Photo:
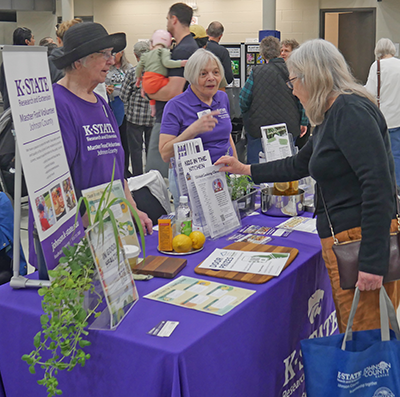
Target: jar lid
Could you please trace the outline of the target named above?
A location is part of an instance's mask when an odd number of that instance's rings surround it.
[[[124,248],[125,254],[127,258],[127,259],[137,257],[139,254],[139,247],[138,247],[134,245],[125,245]]]

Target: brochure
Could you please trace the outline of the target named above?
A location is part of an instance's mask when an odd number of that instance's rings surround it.
[[[138,240],[135,228],[129,208],[123,201],[117,201],[111,208],[118,225],[119,233],[124,246],[127,245],[135,245],[141,250]],[[102,195],[108,183],[82,190],[82,195],[87,198],[89,205],[91,222],[93,223],[98,206]],[[109,200],[116,198],[125,198],[125,193],[122,184],[120,180],[114,180]]]
[[[291,254],[287,253],[271,252],[238,251],[234,250],[215,249],[211,255],[209,255],[199,267],[207,269],[241,272],[273,276],[279,276]]]
[[[193,230],[201,230],[205,236],[209,237],[210,235],[197,191],[194,180],[191,175],[193,171],[201,170],[212,165],[211,158],[208,150],[196,154],[185,156],[181,162],[191,205],[192,215],[192,226]]]
[[[315,218],[311,218],[296,216],[298,217],[293,217],[275,227],[288,230],[292,230],[311,233],[314,234],[318,234],[316,226],[316,220]]]
[[[112,225],[110,218],[104,220],[104,231],[100,231],[98,224],[86,230],[87,236],[97,270],[101,280],[102,287],[107,304],[107,310],[93,323],[93,327],[97,327],[95,323],[102,324],[101,328],[115,329],[139,298],[129,264],[125,256],[124,250],[119,237],[119,257],[117,253],[117,246]]]
[[[288,133],[287,128],[285,123],[281,123],[283,124],[278,124],[266,126],[261,127],[262,140],[262,144],[264,152],[266,156],[266,161],[268,162],[277,160],[285,158],[294,155],[294,148],[292,135]]]
[[[144,296],[144,298],[150,299],[196,310],[221,316],[229,312],[257,291],[227,285],[185,276],[180,277],[149,294]]]
[[[237,214],[234,209],[228,188],[225,173],[219,171],[220,166],[211,166],[200,170],[194,171],[191,173],[198,193],[200,202],[210,233],[211,238],[217,238],[229,234],[240,226],[240,222]]]

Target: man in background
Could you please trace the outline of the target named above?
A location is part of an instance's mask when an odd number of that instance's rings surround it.
[[[31,46],[35,45],[35,40],[31,30],[25,27],[19,27],[13,31],[13,45],[24,45]],[[0,91],[2,96],[3,102],[3,111],[10,107],[8,94],[5,76],[4,68],[4,64],[2,62],[0,69]]]
[[[145,143],[146,153],[147,155],[151,133],[155,119],[151,115],[151,110],[148,98],[143,98],[141,94],[141,87],[136,87],[136,66],[128,71],[122,84],[120,98],[124,102],[126,109],[127,129],[126,129],[132,169],[132,176],[143,175],[143,163],[142,159],[143,141],[143,134]],[[148,42],[140,41],[134,45],[134,55],[139,63],[142,54],[151,50]]]
[[[284,59],[285,61],[286,62],[292,51],[299,47],[300,46],[296,39],[287,39],[282,41],[281,42],[280,57]]]
[[[209,40],[206,49],[211,52],[219,58],[224,68],[226,82],[229,84],[233,81],[233,74],[232,70],[231,61],[228,50],[224,47],[218,44],[220,41],[224,32],[224,27],[219,21],[211,22],[206,30]]]
[[[162,160],[159,150],[159,137],[161,125],[161,120],[165,104],[169,100],[183,92],[186,87],[186,81],[183,76],[184,68],[177,68],[168,70],[169,83],[150,97],[156,100],[156,120],[151,134],[146,164],[146,172],[152,169],[159,170],[163,177],[167,177],[169,165]],[[183,3],[176,3],[171,6],[167,16],[167,29],[175,39],[176,45],[172,51],[171,55],[171,59],[176,60],[186,60],[199,48],[191,34],[189,28],[193,14],[192,8]]]

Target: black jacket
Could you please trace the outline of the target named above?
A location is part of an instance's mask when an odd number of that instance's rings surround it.
[[[209,40],[206,49],[208,50],[218,57],[220,60],[224,69],[225,77],[226,80],[229,85],[233,80],[233,76],[231,60],[229,54],[228,50],[224,47],[220,45],[216,42],[212,40]]]

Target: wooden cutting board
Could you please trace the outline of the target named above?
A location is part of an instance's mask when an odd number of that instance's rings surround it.
[[[155,277],[169,278],[173,278],[176,274],[186,266],[187,260],[182,258],[161,256],[156,256],[150,255],[145,258],[145,262],[141,262],[134,267],[132,265],[131,268],[133,273],[151,275]]]
[[[199,268],[200,264],[195,269],[195,273],[202,275],[227,279],[257,284],[264,283],[274,278],[274,276],[261,275],[252,273],[248,273],[216,270]],[[298,250],[294,248],[250,243],[244,242],[236,242],[225,247],[222,249],[227,249],[243,251],[270,252],[290,253],[290,257],[284,267],[284,269],[290,265],[298,254]]]

